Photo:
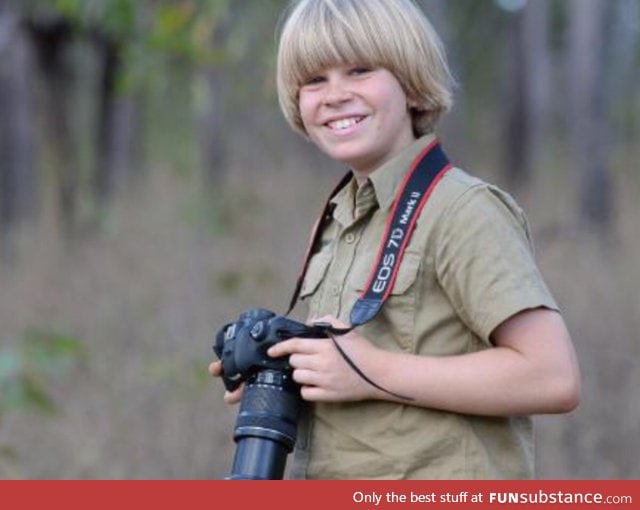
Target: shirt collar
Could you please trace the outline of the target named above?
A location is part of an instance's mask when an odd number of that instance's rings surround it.
[[[333,212],[333,217],[343,225],[347,226],[354,222],[354,207],[358,186],[355,178],[354,177],[331,199],[331,203],[335,205],[335,208]]]
[[[394,201],[404,178],[414,160],[436,137],[432,133],[419,138],[373,172],[368,179],[373,185],[378,203],[380,208],[384,210],[390,208]]]
[[[334,217],[344,225],[350,224],[364,212],[377,204],[383,210],[390,208],[394,201],[404,177],[415,159],[436,137],[432,133],[420,137],[373,172],[362,185],[359,190],[355,177],[350,182],[336,194],[331,203],[335,204]],[[373,197],[369,191],[373,187]]]

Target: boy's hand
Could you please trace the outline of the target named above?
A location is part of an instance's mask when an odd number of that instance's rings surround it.
[[[224,401],[229,404],[236,404],[240,402],[242,398],[243,394],[244,385],[242,385],[232,392],[225,391],[224,397]],[[210,374],[215,377],[221,377],[223,372],[222,365],[221,361],[217,360],[211,363],[208,368]]]
[[[275,344],[267,352],[271,357],[290,355],[289,362],[293,370],[293,379],[302,386],[301,393],[303,399],[310,401],[327,401],[331,402],[364,400],[378,396],[378,391],[361,378],[346,362],[336,348],[332,339],[312,339],[295,338]],[[366,374],[375,380],[374,368],[382,352],[373,346],[368,340],[358,333],[352,331],[347,334],[336,338],[340,346],[358,367]],[[313,322],[327,322],[337,328],[347,328],[346,324],[332,316],[325,316]]]

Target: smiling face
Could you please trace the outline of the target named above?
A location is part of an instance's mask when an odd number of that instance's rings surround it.
[[[399,82],[391,72],[383,68],[372,69],[355,65],[335,65],[315,74],[302,85],[299,92],[299,111],[306,133],[321,150],[334,159],[350,166],[359,179],[365,177],[398,152],[414,141],[411,116],[409,112],[407,96]]]
[[[411,117],[413,132],[416,136],[432,133],[440,117],[452,106],[451,90],[452,80],[440,40],[428,20],[412,0],[296,0],[287,14],[280,33],[277,64],[278,99],[286,120],[294,130],[313,139],[324,150],[336,148],[334,142],[329,146],[327,137],[320,138],[320,132],[308,133],[307,127],[316,127],[308,109],[303,120],[301,108],[309,106],[312,98],[317,97],[315,87],[329,78],[326,72],[354,64],[369,70],[371,75],[364,73],[361,82],[353,75],[344,74],[343,86],[350,81],[352,94],[357,107],[375,106],[375,112],[380,113],[381,102],[362,101],[372,96],[379,97],[380,74],[390,74],[382,84],[396,90],[391,96],[400,97],[404,92],[411,100]],[[352,120],[346,119],[342,127],[361,119],[356,115]],[[405,109],[393,110],[402,117]],[[347,114],[363,112],[346,110]],[[401,91],[396,85],[395,80],[401,84]],[[345,131],[341,140],[347,140]]]

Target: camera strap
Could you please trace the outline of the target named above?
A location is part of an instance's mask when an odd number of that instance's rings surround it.
[[[376,261],[362,295],[356,302],[350,314],[351,328],[345,329],[333,328],[333,333],[338,335],[346,333],[352,329],[370,321],[379,313],[392,291],[404,253],[421,212],[429,197],[442,177],[452,166],[437,139],[430,144],[414,159],[400,187],[393,204],[378,252]],[[304,261],[303,267],[291,299],[287,315],[292,311],[297,302],[311,258],[320,240],[324,228],[333,218],[334,204],[330,201],[353,179],[350,171],[341,180],[331,194],[319,219],[316,223]]]
[[[363,293],[354,306],[349,317],[352,327],[356,327],[372,320],[379,312],[391,293],[396,280],[401,261],[421,211],[439,181],[452,166],[436,139],[413,162],[401,186],[388,220],[382,242],[379,248],[377,259]]]
[[[347,364],[365,381],[378,389],[401,400],[412,401],[413,398],[392,392],[374,382],[366,375],[360,369],[339,344],[336,337],[347,334],[356,327],[369,322],[379,313],[392,291],[404,253],[414,229],[418,218],[429,197],[442,177],[452,166],[437,139],[424,149],[412,163],[398,191],[388,218],[383,238],[378,251],[376,262],[363,292],[350,313],[351,326],[347,328],[336,328],[328,324],[322,324],[323,329]],[[292,311],[298,300],[310,260],[320,241],[324,228],[333,218],[334,204],[330,201],[352,180],[352,172],[345,175],[331,194],[315,227],[307,251],[301,273],[299,277],[286,316]]]

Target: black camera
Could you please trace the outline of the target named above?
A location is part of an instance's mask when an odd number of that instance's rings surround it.
[[[287,371],[289,367],[286,359],[269,357],[265,352],[273,345],[281,341],[295,337],[310,338],[328,338],[327,331],[332,327],[325,323],[317,323],[310,326],[284,317],[267,310],[257,308],[246,311],[240,315],[238,321],[226,325],[216,334],[215,352],[222,362],[224,374],[223,379],[226,388],[231,392],[257,371],[266,370]]]
[[[302,404],[299,385],[292,380],[292,371],[288,363],[288,358],[272,358],[265,352],[274,344],[294,337],[311,338],[327,338],[333,329],[329,324],[319,323],[309,326],[263,309],[251,309],[241,314],[237,321],[224,326],[216,335],[214,350],[222,362],[224,384],[229,391],[233,391],[244,382],[245,386],[234,432],[234,439],[237,445],[230,479],[281,479],[284,473],[287,455],[291,452],[296,440],[297,425]]]

